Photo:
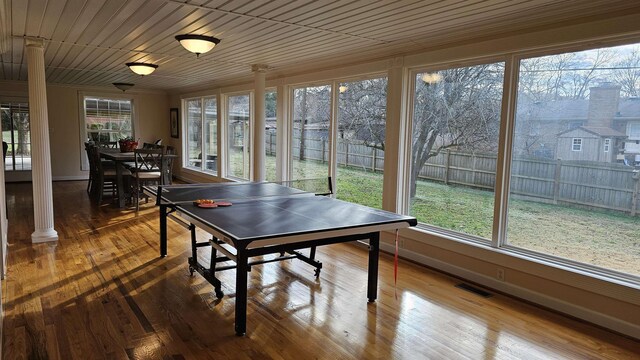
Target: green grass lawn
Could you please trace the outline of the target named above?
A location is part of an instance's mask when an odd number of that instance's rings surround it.
[[[508,227],[507,235],[509,244],[519,247],[633,274],[640,275],[640,216],[633,217],[621,212],[577,208],[572,206],[555,205],[516,199],[512,199],[509,206]],[[491,240],[493,221],[494,195],[493,191],[488,191],[427,181],[418,181],[415,198],[411,202],[410,213],[423,223],[480,237]],[[382,174],[364,170],[338,166],[335,193],[339,199],[378,208],[382,207]],[[327,174],[327,165],[309,161],[303,168],[314,174]],[[274,169],[269,163],[274,161],[268,157],[267,169]]]

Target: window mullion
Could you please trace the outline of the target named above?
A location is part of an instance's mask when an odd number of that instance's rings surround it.
[[[206,169],[206,161],[207,157],[205,141],[205,109],[204,96],[200,100],[201,127],[200,131],[201,143],[201,147],[200,151],[201,153],[200,170],[203,171]]]
[[[519,61],[514,57],[510,57],[505,63],[502,109],[501,114],[498,154],[497,157],[495,187],[494,215],[492,237],[492,246],[499,247],[503,245],[506,241],[508,205],[510,184],[511,165],[515,119],[515,113],[517,97],[517,90],[519,70]]]

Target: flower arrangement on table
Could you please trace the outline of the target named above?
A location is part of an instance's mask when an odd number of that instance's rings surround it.
[[[121,153],[122,152],[130,152],[134,151],[137,147],[139,142],[132,137],[130,136],[126,137],[119,140],[119,145]]]

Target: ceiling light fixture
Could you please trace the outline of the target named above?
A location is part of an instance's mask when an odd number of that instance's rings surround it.
[[[339,89],[339,93],[345,93],[348,89],[349,88],[345,85],[340,85],[338,89]]]
[[[199,55],[207,52],[213,49],[221,40],[211,36],[209,36],[192,34],[176,35],[175,39],[179,41],[182,46],[187,50],[196,54],[198,58]]]
[[[139,75],[143,76],[148,75],[154,72],[158,67],[158,65],[148,63],[134,62],[125,63],[127,67],[128,66],[130,70]]]
[[[134,86],[134,84],[130,83],[125,83],[117,82],[112,84],[114,85],[114,86],[124,92]]]

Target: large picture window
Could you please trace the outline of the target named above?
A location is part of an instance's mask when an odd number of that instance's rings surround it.
[[[504,70],[504,63],[495,63],[442,70],[435,72],[422,72],[415,75],[412,133],[410,188],[410,214],[416,217],[420,223],[491,240],[493,222],[495,177]]]
[[[293,92],[293,102],[292,153],[291,180],[299,180],[325,178],[329,175],[328,161],[330,148],[329,143],[329,131],[331,116],[331,86],[327,85],[297,88]]]
[[[226,148],[227,154],[227,176],[238,179],[249,180],[250,176],[251,152],[250,117],[251,112],[250,97],[249,93],[240,95],[227,96],[227,112],[226,116],[227,136],[227,144]]]
[[[133,111],[132,100],[128,99],[117,99],[101,97],[92,97],[86,96],[84,99],[84,115],[86,130],[86,135],[89,140],[100,142],[114,142],[126,137],[134,137],[133,124]]]
[[[217,97],[206,97],[202,98],[185,100],[186,123],[187,155],[187,167],[214,174],[217,174],[217,159],[218,155],[217,140]]]
[[[376,78],[364,80],[340,83],[338,87],[339,94],[338,99],[336,195],[339,199],[377,208],[382,208],[382,192],[386,120],[387,78]]]
[[[184,101],[186,125],[186,129],[187,149],[186,153],[188,161],[187,166],[192,168],[201,169],[202,136],[202,103],[201,99],[193,99]]]
[[[277,180],[276,171],[277,168],[276,163],[277,141],[277,92],[274,90],[267,90],[265,94],[265,153],[265,180],[273,182]]]
[[[29,111],[27,103],[6,103],[0,104],[2,120],[2,139],[7,145],[5,160],[5,170],[12,171],[31,170],[31,151]]]
[[[507,244],[518,248],[640,276],[640,252],[633,250],[638,248],[640,221],[638,204],[632,199],[637,186],[633,167],[624,164],[632,164],[640,150],[620,140],[631,136],[632,123],[640,116],[637,97],[640,84],[637,65],[640,61],[640,46],[636,44],[523,59],[520,63],[517,103],[508,214]],[[540,123],[544,124],[542,133],[533,136],[526,130]],[[602,156],[602,143],[616,153],[616,157]],[[567,130],[567,123],[580,120],[583,126]],[[542,156],[542,148],[553,152],[550,157]]]

